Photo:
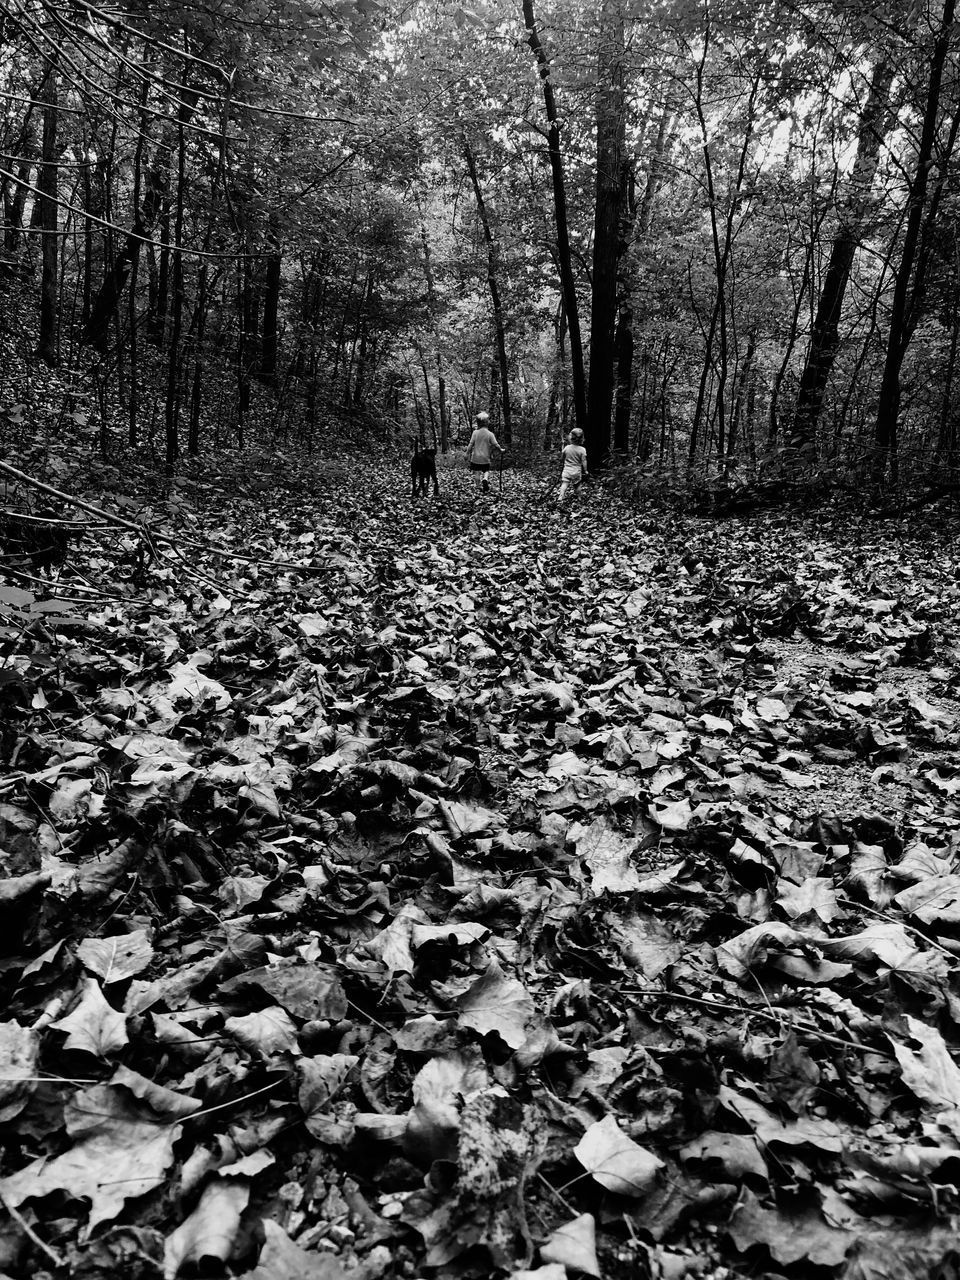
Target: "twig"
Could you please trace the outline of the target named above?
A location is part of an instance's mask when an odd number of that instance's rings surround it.
[[[562,1194],[554,1187],[549,1182],[542,1173],[538,1169],[536,1177],[543,1185],[560,1203],[564,1208],[573,1217],[577,1216],[576,1210]]]
[[[346,1000],[347,1006],[389,1036],[394,1035],[386,1026],[378,1021],[348,999]]]
[[[62,1268],[66,1265],[64,1260],[45,1242],[41,1239],[10,1200],[0,1190],[0,1200],[12,1217],[36,1247],[40,1249],[51,1261],[58,1268]]]
[[[215,1106],[194,1112],[175,1121],[171,1121],[171,1124],[179,1124],[186,1120],[194,1120],[199,1118],[248,1101],[257,1096],[277,1087],[284,1081],[276,1080],[265,1086],[248,1094]]]
[[[143,531],[142,526],[123,517],[114,515],[84,500],[68,494],[15,468],[0,460],[0,473],[9,475],[28,485],[98,517],[109,524],[117,525],[139,534]]]
[[[28,485],[98,517],[105,524],[118,526],[155,542],[173,546],[190,546],[210,554],[242,562],[278,569],[287,569],[299,572],[313,572],[316,566],[247,556],[227,549],[182,536],[177,537],[150,529],[144,522],[134,522],[105,510],[36,479],[0,460],[0,474],[7,474]]]
[[[837,900],[838,904],[870,915],[886,923],[898,925],[908,932],[914,935],[952,959],[957,959],[956,954],[937,940],[930,937],[921,930],[900,920],[895,920],[888,914],[877,909],[855,901],[847,897],[838,895]]]
[[[654,997],[665,1000],[685,1002],[717,1012],[735,1013],[740,1015],[762,1017],[781,1025],[786,1022],[790,1030],[812,1036],[826,1043],[894,1060],[895,1055],[885,1050],[832,1035],[813,1025],[790,1020],[783,1009],[779,1012],[772,1009],[755,1008],[712,1001],[679,993],[650,988],[616,987],[617,991],[622,994]],[[608,986],[615,984],[597,984]]]

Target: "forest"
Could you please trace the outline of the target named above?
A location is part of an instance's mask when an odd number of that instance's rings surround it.
[[[953,1280],[960,1272],[960,166],[960,18],[949,0],[0,0],[0,1280],[775,1280]],[[470,474],[466,449],[480,414],[503,447],[489,475]],[[562,446],[583,433],[588,473],[560,492]]]
[[[906,480],[948,482],[956,463],[958,398],[957,73],[955,5],[612,0],[600,4],[288,3],[189,5],[22,2],[2,7],[3,379],[0,396],[10,446],[39,412],[70,418],[80,438],[95,437],[102,456],[145,445],[170,469],[181,455],[258,439],[311,443],[330,412],[448,447],[487,406],[506,442],[531,453],[553,445],[574,425],[584,430],[594,465],[617,458],[641,469],[737,478],[813,471],[879,487]]]

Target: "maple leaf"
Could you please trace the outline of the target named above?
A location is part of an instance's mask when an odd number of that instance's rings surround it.
[[[534,1002],[525,988],[518,980],[506,977],[497,960],[492,960],[482,976],[458,999],[459,1025],[472,1029],[481,1035],[495,1031],[511,1049],[519,1049],[527,1039],[527,1024],[535,1012]]]
[[[122,1211],[125,1201],[157,1189],[172,1161],[174,1145],[181,1133],[180,1124],[158,1123],[134,1105],[126,1090],[110,1085],[98,1085],[80,1092],[65,1108],[66,1130],[76,1143],[57,1157],[41,1157],[19,1171],[0,1180],[0,1195],[17,1207],[31,1199],[41,1199],[58,1191],[91,1202],[86,1235],[102,1222],[112,1220]]]
[[[891,1037],[892,1044],[905,1083],[918,1097],[932,1105],[937,1123],[946,1127],[956,1136],[960,1135],[960,1069],[951,1056],[940,1032],[906,1014],[905,1020],[911,1040],[921,1046],[917,1051]]]
[[[111,1006],[104,997],[99,983],[93,977],[83,981],[80,988],[80,999],[70,1014],[50,1024],[56,1029],[68,1032],[65,1047],[86,1051],[98,1057],[105,1057],[119,1050],[129,1043],[125,1017]]]

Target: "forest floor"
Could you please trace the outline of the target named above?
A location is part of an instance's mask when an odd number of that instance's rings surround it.
[[[263,1280],[390,1280],[401,1277],[835,1277],[876,1280],[955,1275],[960,1167],[960,763],[957,521],[871,522],[840,513],[706,520],[629,508],[595,483],[559,512],[544,481],[510,472],[500,493],[478,499],[461,473],[441,472],[442,497],[410,501],[407,474],[341,466],[303,486],[238,498],[202,484],[123,516],[148,519],[153,534],[89,524],[52,574],[9,550],[0,577],[0,905],[7,957],[2,963],[0,1276],[83,1280],[224,1274]]]

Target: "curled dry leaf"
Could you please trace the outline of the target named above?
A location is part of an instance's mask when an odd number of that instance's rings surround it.
[[[250,1190],[248,1181],[237,1178],[215,1179],[205,1187],[197,1206],[185,1221],[171,1233],[164,1244],[164,1280],[174,1280],[185,1263],[193,1262],[200,1264],[211,1260],[223,1265],[231,1255],[240,1225],[241,1216],[249,1200]]]
[[[421,1068],[414,1080],[412,1088],[414,1105],[410,1111],[404,1139],[405,1150],[426,1164],[437,1159],[455,1159],[461,1111],[465,1101],[474,1093],[488,1086],[489,1076],[480,1054],[455,1053],[433,1058]]]

